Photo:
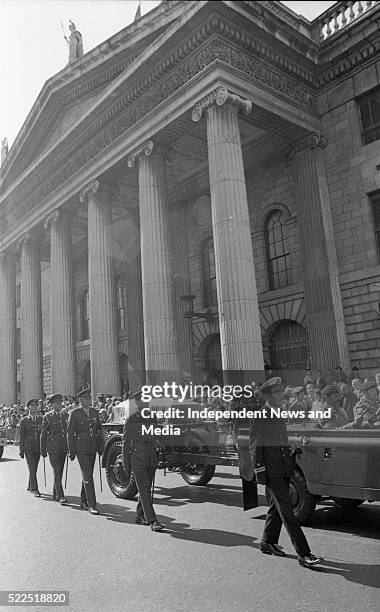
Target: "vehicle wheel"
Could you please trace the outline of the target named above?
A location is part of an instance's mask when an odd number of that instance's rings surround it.
[[[132,499],[136,496],[138,491],[133,474],[132,475],[128,482],[122,463],[121,456],[122,445],[121,441],[115,441],[109,448],[107,452],[106,463],[106,477],[109,487],[114,495],[119,498],[126,499]]]
[[[365,500],[345,498],[333,497],[332,498],[336,505],[337,505],[343,509],[347,509],[348,510],[357,507],[363,503],[365,502],[363,501]]]
[[[5,446],[0,446],[0,460],[2,456],[3,455],[4,447]]]
[[[190,485],[203,486],[209,483],[215,472],[215,465],[191,463],[189,463],[180,467],[180,473],[183,479]],[[210,454],[210,448],[201,437],[196,435],[193,431],[192,433],[186,434],[184,439],[185,451],[203,454]]]
[[[290,496],[293,504],[294,513],[298,521],[302,524],[304,524],[308,522],[313,514],[316,506],[316,498],[308,491],[303,474],[299,470],[295,469],[289,485]]]

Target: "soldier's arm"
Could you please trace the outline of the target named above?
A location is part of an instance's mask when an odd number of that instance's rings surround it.
[[[263,419],[253,419],[250,427],[249,448],[251,459],[255,474],[256,479],[259,484],[267,484],[267,477],[265,461],[264,449],[262,444],[263,440],[263,426],[264,424]]]
[[[41,432],[40,437],[40,451],[42,456],[46,456],[47,453],[46,448],[47,435],[49,430],[50,430],[50,423],[48,417],[48,415],[44,415],[43,419]]]
[[[23,418],[20,422],[20,435],[19,448],[19,452],[20,456],[23,456],[24,454],[24,447],[26,434],[25,423],[24,419]]]
[[[70,458],[75,458],[75,445],[74,436],[76,428],[75,421],[75,411],[72,411],[69,415],[68,423],[67,428],[67,442]]]
[[[99,455],[103,454],[105,445],[105,440],[101,421],[98,412],[96,416],[97,422],[97,448]]]

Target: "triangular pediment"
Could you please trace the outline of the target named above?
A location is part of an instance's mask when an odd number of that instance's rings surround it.
[[[159,37],[163,30],[179,16],[180,12],[168,10],[170,5],[162,4],[135,23],[131,24],[55,75],[45,83],[15,141],[1,170],[3,190],[6,187],[46,153],[93,107],[102,94],[128,67],[141,53]]]
[[[76,102],[73,102],[72,105],[67,108],[63,108],[55,123],[55,127],[49,132],[44,143],[44,149],[48,150],[52,144],[56,142],[67,132],[69,128],[88,112],[92,105],[97,101],[101,94],[102,90],[92,94],[88,95]]]

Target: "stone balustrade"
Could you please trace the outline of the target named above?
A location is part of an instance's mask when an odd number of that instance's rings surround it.
[[[337,2],[313,21],[313,38],[317,41],[323,41],[349,26],[365,12],[366,12],[379,2],[375,1],[354,1],[345,1]]]

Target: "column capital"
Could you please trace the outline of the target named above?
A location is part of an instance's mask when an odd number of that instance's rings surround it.
[[[99,192],[108,193],[111,197],[119,195],[119,188],[117,184],[111,182],[103,181],[99,179],[95,179],[83,187],[80,191],[79,197],[82,204],[90,197],[95,194]]]
[[[143,156],[149,156],[153,153],[154,144],[152,140],[147,140],[141,144],[133,150],[127,155],[127,166],[131,169],[135,164],[136,160]]]
[[[311,133],[304,139],[299,141],[289,148],[287,152],[286,157],[291,160],[297,155],[303,151],[308,149],[313,150],[317,148],[323,149],[327,146],[328,142],[327,138],[320,133]]]
[[[55,209],[45,218],[44,222],[44,226],[45,230],[52,224],[57,223],[58,220],[63,220],[72,221],[75,216],[76,216],[74,212],[72,213],[64,209],[57,209],[59,208]]]
[[[192,110],[192,120],[197,123],[202,117],[204,111],[213,105],[221,106],[228,103],[238,107],[238,111],[242,112],[244,115],[248,115],[252,108],[252,101],[247,98],[245,98],[223,86],[219,86],[199,101]]]
[[[0,262],[3,262],[8,259],[16,259],[17,255],[17,250],[15,250],[15,248],[11,246],[11,247],[5,249],[1,251],[0,252]]]
[[[153,155],[162,155],[166,161],[170,162],[174,161],[176,153],[174,149],[168,146],[165,147],[158,143],[155,143],[151,140],[147,140],[130,152],[127,156],[127,167],[132,168],[135,164],[137,160],[145,156],[147,157]]]
[[[34,233],[30,232],[26,232],[18,239],[17,244],[17,249],[20,253],[21,251],[23,246],[29,244],[38,242],[37,241],[37,235]]]

